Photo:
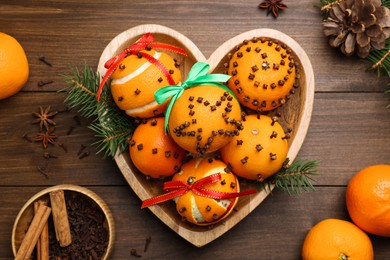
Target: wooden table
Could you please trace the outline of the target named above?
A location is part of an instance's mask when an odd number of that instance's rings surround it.
[[[94,191],[106,201],[113,213],[117,228],[115,246],[111,259],[130,259],[130,249],[135,249],[146,259],[170,258],[235,259],[240,257],[263,259],[299,259],[303,239],[310,228],[319,221],[326,218],[349,219],[345,204],[345,191],[349,178],[359,170],[367,166],[380,163],[389,163],[390,143],[390,129],[389,110],[385,108],[390,102],[384,92],[389,78],[378,78],[375,73],[364,72],[367,67],[365,62],[353,57],[347,58],[329,46],[322,33],[320,0],[304,0],[284,1],[290,7],[275,19],[256,7],[260,1],[239,1],[235,0],[215,1],[143,1],[139,0],[125,1],[96,0],[84,1],[43,1],[2,0],[0,6],[0,30],[17,38],[23,46],[29,59],[30,71],[29,81],[20,93],[8,99],[0,101],[0,259],[12,259],[11,240],[12,226],[19,209],[35,193],[47,187],[64,183],[71,183],[87,187]],[[87,127],[90,121],[80,117],[80,125],[76,111],[64,112],[56,116],[58,141],[66,145],[67,151],[57,146],[51,146],[46,150],[56,155],[57,159],[43,159],[43,147],[38,143],[31,143],[23,138],[24,134],[37,132],[39,127],[30,123],[35,119],[31,113],[42,107],[51,106],[53,110],[64,110],[64,95],[57,92],[67,86],[62,75],[69,74],[73,65],[81,67],[87,64],[96,68],[101,52],[113,37],[131,27],[146,23],[156,23],[170,27],[189,37],[207,57],[223,42],[240,33],[257,28],[273,28],[288,34],[298,42],[308,54],[314,68],[316,87],[313,115],[309,131],[298,158],[320,161],[320,175],[316,177],[316,191],[292,197],[277,190],[247,217],[231,230],[213,242],[201,248],[196,248],[177,235],[161,222],[148,210],[140,210],[141,202],[130,188],[113,160],[95,154],[95,146],[88,146],[96,140],[92,133]],[[371,236],[374,247],[376,259],[390,259],[390,239]],[[81,145],[87,145],[90,156],[80,159],[77,154]],[[150,236],[152,240],[147,252],[143,252],[145,239]],[[38,166],[46,166],[47,178],[37,170]],[[48,66],[39,60],[44,55],[53,67]],[[54,81],[39,88],[39,81]]]

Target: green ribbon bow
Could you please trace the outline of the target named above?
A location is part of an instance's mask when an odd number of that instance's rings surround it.
[[[158,104],[162,104],[171,97],[172,97],[167,107],[165,118],[165,131],[168,132],[168,123],[171,111],[174,104],[180,96],[181,96],[185,89],[190,88],[195,86],[210,85],[217,86],[222,88],[230,93],[234,96],[233,92],[226,86],[219,82],[225,82],[229,80],[230,76],[223,74],[207,74],[209,70],[210,65],[204,62],[196,62],[193,66],[189,72],[188,76],[186,81],[179,85],[169,85],[157,90],[154,94],[155,99]]]

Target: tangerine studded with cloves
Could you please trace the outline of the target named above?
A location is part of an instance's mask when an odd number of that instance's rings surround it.
[[[176,202],[176,208],[178,212],[182,217],[185,220],[198,225],[209,225],[220,221],[228,216],[232,211],[238,200],[238,197],[230,199],[225,199],[219,200],[195,194],[194,192],[190,191],[175,200]],[[240,188],[238,180],[234,174],[225,172],[226,164],[220,160],[208,158],[195,158],[182,165],[181,171],[173,176],[172,181],[180,181],[190,185],[200,179],[217,173],[221,173],[221,181],[220,181],[206,185],[208,190],[229,193],[239,192]]]
[[[176,84],[181,81],[181,73],[179,67],[179,63],[172,58],[167,54],[163,52],[158,52],[152,49],[140,51],[137,55],[128,55],[119,65],[112,76],[111,87],[111,92],[116,105],[130,116],[134,117],[147,118],[153,117],[161,114],[166,110],[167,102],[159,105],[154,98],[154,92],[160,88],[161,88],[170,84],[163,72],[155,65],[142,56],[145,53],[150,55],[160,62],[161,62]]]
[[[172,108],[169,120],[169,128],[170,134],[175,142],[184,149],[192,153],[199,154],[204,154],[216,151],[225,145],[235,136],[239,135],[239,131],[241,124],[241,111],[239,103],[231,93],[218,86],[206,85],[208,86],[197,86],[185,90],[175,103]]]
[[[288,140],[290,136],[289,132],[285,133],[282,127],[277,121],[277,117],[271,117],[264,115],[248,115],[242,123],[243,128],[239,136],[235,136],[229,144],[223,147],[220,151],[223,161],[229,165],[235,174],[246,179],[262,181],[277,172],[283,165],[286,159],[288,150]]]
[[[174,174],[179,171],[182,164],[182,161],[185,155],[185,151],[176,144],[169,135],[165,134],[164,125],[164,117],[157,117],[146,120],[142,120],[141,124],[136,128],[129,142],[129,149],[130,157],[135,167],[142,173],[148,177],[155,178],[163,178]]]
[[[272,110],[284,104],[292,93],[293,88],[298,87],[299,72],[290,48],[285,44],[273,39],[265,38],[253,38],[252,40],[243,42],[241,46],[237,46],[235,52],[228,54],[229,62],[225,64],[228,74],[232,76],[228,82],[228,86],[235,94],[242,105],[256,111],[267,111]]]

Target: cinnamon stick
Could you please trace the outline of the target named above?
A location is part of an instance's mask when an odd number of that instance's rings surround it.
[[[66,206],[64,192],[63,190],[58,190],[50,192],[50,198],[52,210],[54,226],[57,240],[61,247],[65,247],[71,244],[72,240],[71,237],[70,226]]]
[[[16,256],[15,260],[20,260],[29,259],[37,242],[42,231],[46,223],[51,212],[50,208],[42,204],[41,203],[38,207],[36,214],[35,214],[26,234],[20,246]]]
[[[37,260],[49,260],[49,234],[48,223],[46,222],[44,226],[40,236],[37,242],[36,249],[37,247]],[[47,206],[48,201],[44,200],[39,200],[34,203],[34,211],[36,215],[40,204]]]

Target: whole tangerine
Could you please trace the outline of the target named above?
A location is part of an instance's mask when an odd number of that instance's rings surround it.
[[[136,168],[143,174],[152,178],[161,178],[170,176],[179,171],[186,152],[176,144],[169,135],[165,134],[164,125],[164,117],[151,118],[145,122],[140,124],[134,131],[129,143],[129,149],[130,157]]]
[[[178,212],[185,220],[198,225],[208,225],[216,223],[227,217],[232,211],[238,200],[238,197],[227,199],[218,200],[204,196],[198,195],[191,190],[176,199],[176,208]],[[224,162],[211,158],[195,158],[182,165],[181,171],[173,176],[172,181],[182,181],[180,182],[191,184],[205,177],[215,174],[220,173],[222,177],[221,181],[209,184],[204,188],[212,191],[216,191],[228,193],[239,192],[240,190],[238,179],[233,173],[226,172],[227,166]]]
[[[241,113],[240,104],[231,93],[218,86],[207,85],[203,86],[196,86],[185,90],[172,107],[168,124],[170,133],[175,142],[184,149],[196,154],[204,154],[216,151],[228,143],[232,137],[238,134],[238,126],[240,125]]]
[[[23,48],[17,40],[13,37],[7,34],[0,32],[0,100],[7,98],[19,92],[27,82],[29,74],[29,67],[27,58],[25,52]]]
[[[365,231],[372,234],[381,236],[390,237],[390,165],[383,164],[379,164],[364,168],[353,176],[349,182],[346,192],[346,203],[349,214],[354,223],[359,227]]]
[[[334,219],[326,219],[316,224],[308,233],[303,243],[302,252],[302,260],[325,260],[329,259],[346,260],[350,259],[357,260],[370,260],[374,259],[374,253],[372,244],[370,239],[365,232],[364,232],[352,223],[344,220]]]
[[[143,118],[148,118],[156,116],[164,112],[168,103],[159,104],[154,100],[154,92],[160,88],[170,85],[165,75],[160,69],[160,68],[154,65],[142,56],[142,52],[148,54],[161,62],[176,84],[181,81],[181,72],[173,58],[164,52],[160,52],[153,50],[148,50],[140,51],[138,55],[130,55],[123,59],[123,60],[112,75],[111,88],[111,93],[116,104],[120,109],[125,111],[128,116]]]
[[[221,148],[220,152],[224,162],[230,165],[233,172],[237,175],[246,179],[262,181],[280,170],[287,157],[288,147],[287,138],[281,125],[277,122],[277,118],[273,118],[263,115],[248,115],[242,122],[242,129],[238,136],[234,136],[229,144]]]

